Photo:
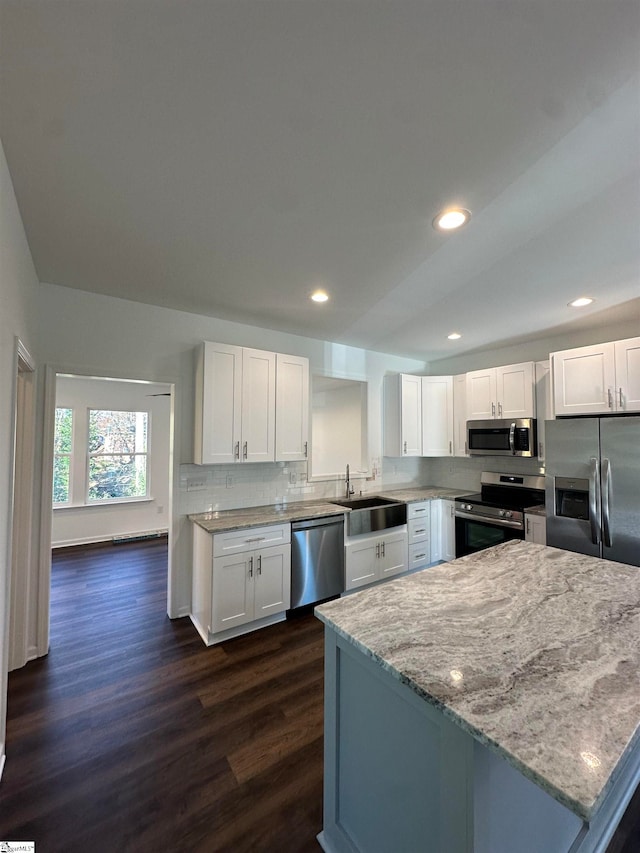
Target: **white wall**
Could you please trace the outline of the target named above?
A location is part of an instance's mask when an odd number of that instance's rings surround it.
[[[89,409],[146,411],[150,413],[149,468],[150,500],[89,506],[84,504],[86,464],[78,465],[74,473],[74,497],[77,505],[53,509],[52,543],[54,547],[110,540],[114,536],[138,534],[167,529],[169,522],[169,488],[170,398],[162,395],[170,391],[170,386],[155,383],[147,384],[92,378],[70,377],[58,377],[56,383],[56,406],[73,408],[80,418]]]
[[[38,358],[36,323],[37,278],[16,201],[3,149],[0,142],[0,401],[0,566],[0,640],[1,644],[0,703],[0,773],[4,764],[5,748],[6,716],[10,571],[10,547],[14,420],[13,403],[15,388],[15,336],[19,337],[34,358]],[[38,591],[34,580],[27,586]],[[34,567],[24,567],[27,572]]]
[[[44,284],[39,289],[40,317],[40,345],[44,360],[61,373],[145,379],[163,383],[175,383],[174,517],[171,521],[174,575],[170,593],[170,612],[172,616],[188,614],[190,606],[191,529],[184,513],[206,510],[212,502],[212,492],[224,497],[223,506],[270,503],[277,497],[271,489],[279,487],[284,466],[278,464],[258,466],[212,466],[198,470],[206,475],[206,489],[190,493],[187,488],[192,469],[195,352],[201,341],[207,340],[305,356],[309,358],[311,373],[368,381],[369,455],[382,459],[382,385],[385,372],[425,372],[425,363],[201,316]],[[421,482],[423,462],[399,460],[389,466],[389,482]],[[287,486],[305,499],[323,493],[324,486],[306,483],[302,489],[291,485],[286,474]],[[228,490],[218,478],[227,474],[222,469],[231,469],[235,484]],[[339,485],[331,484],[333,495],[337,494]],[[266,499],[259,493],[267,491]]]

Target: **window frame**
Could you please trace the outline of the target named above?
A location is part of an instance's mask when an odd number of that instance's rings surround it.
[[[153,499],[151,493],[151,467],[150,463],[151,449],[151,411],[125,408],[119,409],[112,409],[87,407],[85,467],[84,506],[90,507],[149,501]],[[102,453],[90,450],[91,412],[107,412],[126,413],[146,416],[146,432],[145,451],[114,453]],[[93,499],[90,496],[90,471],[92,458],[116,458],[119,457],[145,457],[145,477],[146,491],[144,495],[123,496]]]
[[[52,505],[54,509],[63,508],[72,506],[74,464],[75,446],[74,438],[75,418],[75,411],[73,407],[69,406],[55,406],[54,435],[53,469],[52,476]],[[71,419],[70,434],[70,451],[56,451],[57,421],[57,411],[67,410],[70,414]],[[56,461],[61,458],[67,458],[69,463],[67,477],[67,499],[64,501],[56,501],[54,496],[55,492],[56,474]]]

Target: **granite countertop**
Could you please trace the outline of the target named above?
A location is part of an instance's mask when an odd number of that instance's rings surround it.
[[[451,499],[472,493],[469,489],[463,490],[434,486],[425,486],[423,487],[412,487],[401,489],[380,491],[375,493],[376,495],[387,498],[394,499],[407,503],[437,499]]]
[[[545,505],[538,505],[530,507],[524,509],[524,512],[528,514],[537,516],[546,517],[546,509]]]
[[[317,607],[315,613],[321,620],[482,743],[491,748],[581,818],[589,821],[616,778],[625,758],[640,741],[640,569],[523,541],[512,541]]]
[[[190,520],[209,532],[216,533],[239,529],[294,521],[302,519],[341,515],[345,512],[345,508],[324,501],[293,502],[281,505],[277,504],[229,510],[225,510],[189,515]]]
[[[342,514],[351,510],[328,502],[329,499],[282,504],[276,504],[237,509],[216,511],[189,515],[189,520],[199,525],[208,532],[215,533],[244,528],[295,521],[305,518],[315,518]],[[407,502],[419,501],[440,498],[450,498],[468,493],[468,491],[455,490],[432,486],[366,493],[363,497],[380,496]]]

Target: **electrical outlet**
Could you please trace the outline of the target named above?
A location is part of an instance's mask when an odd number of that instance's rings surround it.
[[[232,488],[234,484],[233,476],[231,475],[227,475],[226,478],[226,488]]]
[[[291,485],[295,485],[297,482],[297,472],[295,471],[290,471],[289,477],[289,481]]]
[[[196,491],[201,491],[206,489],[206,481],[202,479],[194,478],[189,478],[187,481],[187,492]]]

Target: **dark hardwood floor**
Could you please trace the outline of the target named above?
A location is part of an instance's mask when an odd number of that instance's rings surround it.
[[[322,823],[322,746],[323,634],[321,624],[310,614],[207,650],[187,618],[171,622],[166,615],[166,542],[158,541],[55,553],[52,583],[51,652],[10,675],[6,766],[0,789],[0,840],[35,840],[37,853],[101,853],[105,851],[163,851],[320,853],[315,837]],[[636,795],[607,853],[640,853],[640,793]]]
[[[321,851],[315,839],[322,821],[322,741],[323,633],[321,624],[310,614],[207,650],[188,619],[170,621],[166,615],[166,541],[70,551],[55,555],[52,575],[51,648],[49,655],[9,675],[7,762],[0,789],[0,840],[33,840],[39,853],[85,851],[300,851]]]

